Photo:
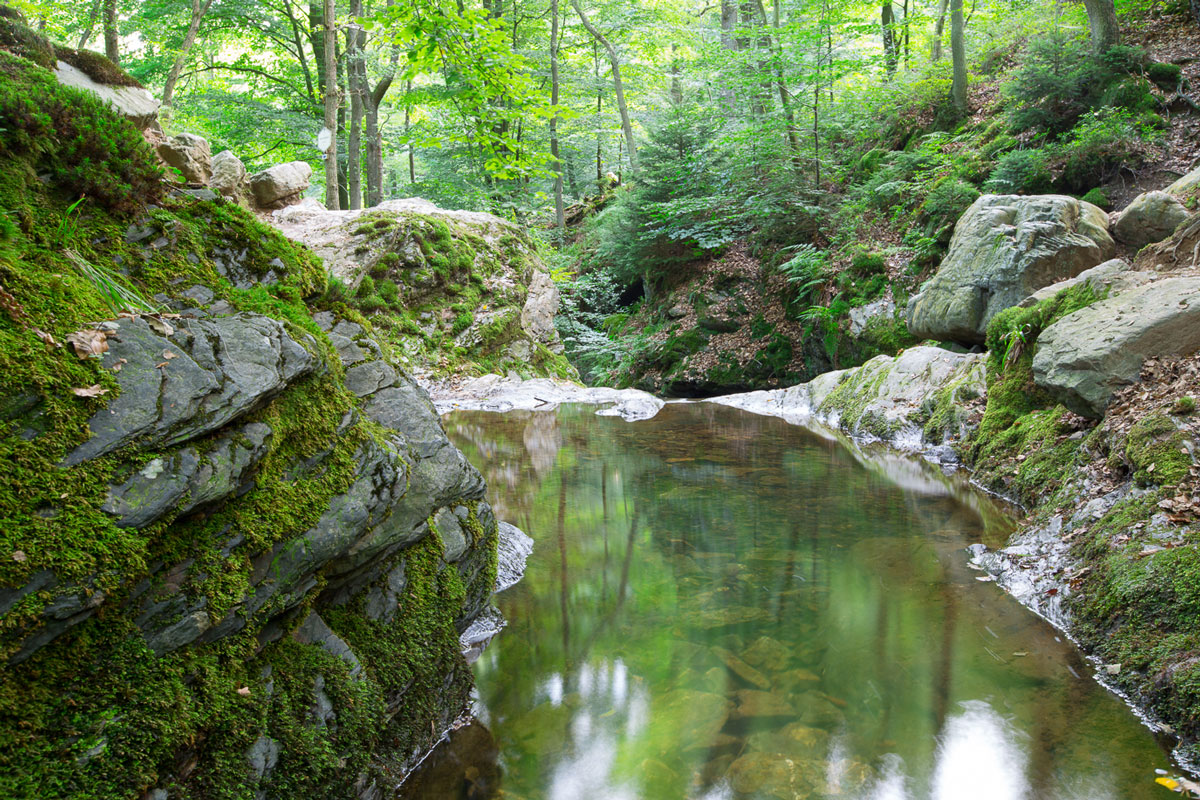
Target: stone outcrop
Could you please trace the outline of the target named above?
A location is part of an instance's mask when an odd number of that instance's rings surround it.
[[[1196,168],[1180,178],[1167,187],[1165,191],[1169,194],[1180,200],[1195,199],[1200,192],[1200,168]]]
[[[96,95],[107,103],[114,111],[127,119],[144,132],[156,125],[160,102],[146,89],[134,86],[119,86],[98,82],[81,70],[63,61],[58,61],[54,73],[61,84],[88,91]]]
[[[158,154],[168,166],[179,169],[186,183],[207,186],[212,176],[212,158],[210,146],[207,140],[197,135],[189,133],[180,133],[159,144],[156,149]]]
[[[1156,243],[1168,238],[1180,224],[1188,218],[1188,211],[1179,200],[1166,191],[1151,191],[1137,196],[1118,216],[1113,226],[1113,235],[1120,241],[1137,250],[1149,244]]]
[[[246,169],[242,161],[229,150],[224,150],[212,158],[212,174],[209,185],[214,191],[226,198],[236,202],[242,200],[248,192],[248,182]]]
[[[115,376],[122,389],[118,397],[89,421],[92,436],[63,460],[68,467],[105,454],[136,440],[149,447],[167,447],[210,433],[237,419],[315,368],[317,362],[306,348],[290,336],[280,321],[258,315],[246,314],[209,320],[178,320],[179,328],[157,321],[158,331],[143,317],[106,323],[109,348],[102,360],[106,369],[121,365]]]
[[[276,165],[266,170],[256,173],[249,178],[249,186],[255,203],[260,209],[277,209],[298,202],[303,194],[309,187],[313,169],[307,162],[294,161]]]
[[[1180,277],[1162,280],[1129,290],[1063,317],[1041,333],[1033,363],[1035,380],[1069,408],[1082,415],[1097,418],[1102,416],[1114,392],[1137,381],[1144,361],[1149,357],[1190,355],[1200,349],[1200,277]]]
[[[957,222],[948,253],[937,272],[908,303],[908,326],[916,336],[968,344],[983,343],[988,323],[996,313],[1017,304],[1040,288],[1073,277],[1111,257],[1115,246],[1108,232],[1107,216],[1099,208],[1071,197],[1055,195],[1031,196],[982,195]]]
[[[284,235],[311,248],[352,296],[370,296],[369,313],[383,310],[404,324],[386,326],[396,337],[390,340],[405,356],[410,367],[427,369],[462,362],[478,364],[478,371],[575,378],[577,374],[561,355],[564,349],[554,324],[559,302],[559,291],[524,233],[508,222],[488,213],[446,210],[420,199],[390,200],[370,209],[329,211],[311,200],[276,211],[271,219]],[[374,373],[358,372],[353,380],[374,380]]]
[[[856,368],[826,373],[807,383],[779,390],[761,391],[716,398],[712,401],[791,420],[812,419],[857,435],[886,441],[902,449],[932,449],[935,455],[956,461],[944,442],[962,435],[965,416],[964,404],[986,394],[986,375],[984,355],[955,353],[933,346],[918,346],[894,357],[881,355]]]
[[[1041,301],[1053,297],[1061,291],[1085,283],[1098,292],[1110,292],[1114,293],[1150,282],[1158,276],[1151,272],[1133,271],[1128,263],[1122,259],[1112,259],[1082,272],[1074,277],[1040,289],[1032,294],[1020,303],[1020,307],[1031,307]]]

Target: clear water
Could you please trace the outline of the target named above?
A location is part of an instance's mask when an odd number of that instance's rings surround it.
[[[526,578],[499,598],[509,625],[476,662],[478,722],[456,734],[408,785],[413,797],[572,800],[786,798],[1112,800],[1168,796],[1154,781],[1154,769],[1170,767],[1164,749],[1126,707],[1092,680],[1093,669],[1056,632],[969,568],[963,548],[972,542],[1003,543],[1012,524],[999,508],[929,467],[882,452],[866,454],[782,421],[708,404],[669,405],[656,419],[630,424],[580,407],[545,413],[455,413],[446,419],[451,435],[486,475],[498,512],[537,540]]]

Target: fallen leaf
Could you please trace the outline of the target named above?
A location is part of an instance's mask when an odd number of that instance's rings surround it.
[[[251,696],[251,691],[249,687],[243,686],[237,690],[237,694],[244,696]]]
[[[1173,791],[1178,791],[1180,787],[1179,783],[1175,780],[1168,777],[1160,776],[1155,779],[1156,783],[1165,787]]]
[[[174,332],[174,328],[164,320],[154,316],[149,316],[145,318],[149,326],[157,333],[163,336],[171,336]]]
[[[173,359],[178,357],[179,355],[169,350],[164,350],[162,355],[166,359]]]
[[[61,345],[55,340],[53,336],[35,327],[32,332],[42,341],[49,346],[54,347],[61,347]]]
[[[66,342],[71,345],[80,361],[93,357],[99,357],[110,348],[107,343],[107,332],[99,330],[82,330],[69,334],[66,338]]]
[[[97,397],[108,393],[107,389],[102,388],[98,383],[89,387],[83,388],[72,388],[72,393],[79,397],[83,397],[87,398],[92,397]]]
[[[12,559],[17,562],[24,562],[28,559],[26,555],[22,550],[17,550],[12,553]]]

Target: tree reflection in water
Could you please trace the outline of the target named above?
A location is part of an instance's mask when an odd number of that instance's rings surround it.
[[[1129,712],[1090,680],[1078,654],[1049,628],[967,568],[964,546],[975,541],[1000,544],[1011,526],[1001,509],[922,462],[846,446],[839,439],[717,405],[670,405],[651,421],[627,423],[576,407],[548,413],[459,413],[447,418],[447,429],[487,477],[498,515],[522,526],[537,541],[525,580],[499,598],[510,625],[477,662],[478,716],[493,730],[503,797],[529,800],[587,798],[857,798],[1153,798],[1152,769],[1169,765],[1163,751]]]

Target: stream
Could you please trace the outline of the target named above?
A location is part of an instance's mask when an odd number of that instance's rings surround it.
[[[1093,680],[1094,669],[1064,637],[968,566],[967,544],[1002,545],[1014,526],[1004,509],[933,467],[883,450],[864,450],[800,426],[724,406],[670,403],[653,419],[635,422],[595,415],[595,407],[565,406],[556,411],[456,412],[444,418],[452,438],[485,475],[498,516],[527,531],[536,542],[524,580],[497,598],[509,625],[476,660],[475,722],[456,731],[405,785],[408,798],[508,798],[512,800],[731,800],[745,798],[1128,800],[1169,796],[1154,780],[1156,768],[1171,768],[1166,749],[1126,706]]]

